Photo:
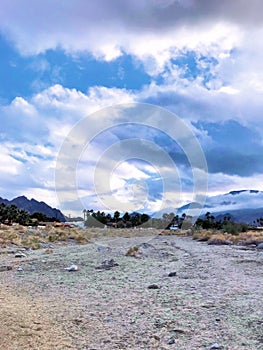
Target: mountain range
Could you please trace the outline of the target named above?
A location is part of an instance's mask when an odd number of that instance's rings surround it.
[[[0,203],[4,203],[6,205],[14,205],[21,209],[28,211],[30,215],[31,214],[38,212],[43,214],[50,218],[54,217],[55,218],[59,221],[64,222],[66,221],[65,217],[59,209],[53,208],[48,205],[44,202],[42,201],[40,202],[34,199],[29,200],[26,196],[20,196],[11,200],[4,199],[0,197]]]
[[[256,220],[262,217],[263,219],[263,191],[253,190],[241,190],[237,191],[233,191],[225,194],[215,196],[207,197],[205,205],[202,210],[201,216],[204,216],[206,212],[209,212],[215,216],[216,220],[221,220],[226,216],[230,216],[231,220],[237,222],[243,222],[249,224],[256,224]],[[20,209],[26,210],[31,214],[38,212],[42,213],[49,217],[53,217],[64,223],[67,219],[59,209],[53,208],[42,201],[40,202],[34,199],[29,199],[24,196],[20,196],[11,200],[4,199],[0,197],[0,203],[3,203],[7,205],[15,205]],[[188,207],[195,208],[200,208],[200,203],[189,203],[177,209],[177,214],[181,214],[186,213],[187,215],[191,215],[191,211]]]
[[[220,195],[215,196],[207,197],[205,205],[203,209],[201,216],[205,215],[206,212],[209,212],[215,216],[216,220],[222,220],[226,215],[231,217],[231,220],[237,222],[241,222],[249,224],[255,224],[257,219],[261,217],[263,218],[263,192],[256,190],[240,190],[238,191],[232,191],[228,193]],[[191,211],[187,212],[191,204],[191,208],[196,208],[200,207],[200,203],[190,203],[177,209],[179,214],[184,212],[189,215],[191,215]]]

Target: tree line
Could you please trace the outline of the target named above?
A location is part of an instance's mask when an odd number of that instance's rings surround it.
[[[179,229],[183,228],[186,229],[194,227],[196,229],[206,229],[221,230],[232,234],[236,234],[239,232],[245,232],[249,229],[249,225],[242,223],[237,223],[233,221],[230,215],[226,215],[222,220],[216,220],[214,216],[208,211],[203,217],[199,217],[194,223],[192,217],[184,213],[180,216],[173,213],[163,213],[162,218],[151,218],[148,214],[132,213],[125,212],[122,216],[119,211],[115,211],[113,214],[107,213],[107,214],[103,211],[83,210],[85,227],[106,227],[104,226],[119,228],[127,228],[136,227],[142,225],[145,227],[161,229],[170,229],[172,225]],[[256,221],[263,224],[263,220],[258,219],[260,220]]]
[[[19,209],[16,205],[12,204],[13,205],[7,205],[1,202],[0,207],[0,223],[10,225],[13,223],[17,223],[21,225],[38,225],[40,221],[41,222],[51,222],[56,221],[58,220],[54,217],[49,217],[42,213],[36,212],[30,215],[28,211],[21,209]]]
[[[204,217],[205,218],[198,218],[195,223],[195,228],[208,229],[221,230],[228,233],[233,234],[237,234],[240,232],[245,232],[249,229],[249,225],[245,223],[237,223],[233,221],[230,215],[225,215],[223,219],[221,220],[216,220],[214,216],[209,212],[207,212]]]
[[[161,218],[151,218],[148,214],[135,212],[131,213],[125,212],[122,216],[119,211],[116,211],[112,214],[101,211],[88,210],[84,209],[83,211],[84,217],[84,221],[85,227],[103,227],[105,226],[117,228],[130,228],[139,226],[143,225],[143,227],[151,227],[159,229],[169,229],[172,225],[176,225],[180,229],[185,221],[191,219],[188,217],[184,214],[180,217],[171,212],[172,213],[164,213]]]

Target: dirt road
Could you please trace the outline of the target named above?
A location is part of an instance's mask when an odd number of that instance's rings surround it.
[[[229,349],[233,350],[248,349],[263,350],[263,253],[255,249],[245,250],[236,246],[209,246],[205,243],[200,243],[185,237],[165,236],[121,238],[114,239],[104,238],[84,246],[74,245],[55,245],[52,254],[47,254],[44,249],[26,252],[27,257],[15,258],[13,254],[0,254],[0,266],[12,266],[12,270],[0,271],[0,349],[14,350],[41,349],[87,349],[91,350],[138,349]],[[127,250],[135,246],[140,247],[134,256],[126,256]],[[70,273],[64,268],[75,263],[80,270]],[[108,262],[114,260],[114,267]]]

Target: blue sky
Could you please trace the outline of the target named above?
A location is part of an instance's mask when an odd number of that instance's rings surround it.
[[[263,75],[263,47],[262,43],[263,23],[260,15],[263,5],[257,0],[246,2],[179,0],[105,1],[87,2],[83,0],[59,1],[2,0],[0,6],[0,110],[1,116],[0,131],[2,159],[0,166],[1,177],[0,196],[10,199],[19,195],[26,195],[60,208],[66,213],[79,213],[83,207],[107,210],[121,209],[129,202],[132,209],[151,212],[180,206],[196,198],[194,172],[207,179],[207,191],[200,190],[200,195],[213,195],[241,189],[262,189]],[[63,190],[56,185],[57,158],[70,134],[85,119],[87,129],[80,131],[83,145],[71,139],[71,147],[83,147],[76,162],[65,157],[63,167],[67,170],[75,166],[74,184],[78,199],[72,193],[72,185],[65,182]],[[207,162],[208,172],[204,176],[202,167],[190,161],[187,152],[193,152],[191,141],[182,148],[179,139],[173,138],[177,124],[169,126],[166,112],[175,114],[193,134],[200,146]],[[164,108],[164,112],[149,126],[147,114],[144,110],[135,124],[132,113],[125,108],[116,114],[110,110],[99,113],[104,108],[127,103],[145,103]],[[110,185],[101,193],[96,192],[94,176],[97,167]],[[129,142],[134,152],[128,153],[126,140],[138,140]],[[96,131],[94,139],[88,139]]]

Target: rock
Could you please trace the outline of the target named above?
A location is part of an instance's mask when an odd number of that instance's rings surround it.
[[[222,345],[221,347],[218,343],[214,343],[214,344],[210,346],[210,350],[222,349]]]
[[[23,268],[20,266],[18,266],[17,271],[21,272],[22,270],[23,272]]]
[[[171,331],[178,334],[182,334],[186,333],[186,331],[182,329],[172,329]]]
[[[158,341],[160,341],[160,337],[156,335],[153,335],[153,338]]]
[[[139,247],[144,248],[142,249],[154,248],[151,244],[147,243],[144,242],[144,243],[139,244]]]
[[[262,250],[263,250],[263,241],[261,244],[260,242],[257,246],[257,249]]]
[[[109,260],[104,260],[101,264],[100,266],[96,267],[96,269],[104,269],[108,270],[116,266],[118,266],[120,265],[113,260],[115,259],[111,259]]]
[[[175,272],[170,272],[168,275],[168,277],[174,277],[178,274]]]
[[[25,254],[21,252],[16,252],[15,254],[15,258],[22,258],[27,257],[26,254]]]
[[[2,265],[4,266],[0,266],[0,272],[2,272],[12,270],[12,266],[8,265]]]
[[[159,286],[155,284],[152,284],[148,286],[148,289],[159,289]]]
[[[104,252],[112,250],[110,248],[110,247],[100,245],[100,246],[97,247],[97,250],[100,252]]]
[[[119,266],[118,263],[115,262],[114,259],[109,259],[111,260],[104,260],[102,263],[103,266],[110,267]]]
[[[47,254],[53,254],[54,251],[52,250],[54,249],[48,248],[46,249],[45,249],[44,253]]]
[[[175,344],[175,340],[172,336],[168,341],[168,342],[166,343],[170,345]]]
[[[65,268],[65,270],[69,271],[70,272],[74,272],[79,270],[78,266],[74,264],[70,265],[70,266]]]

